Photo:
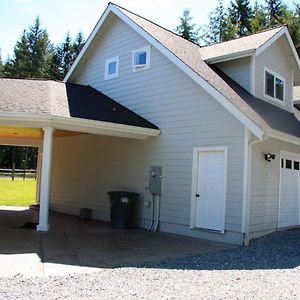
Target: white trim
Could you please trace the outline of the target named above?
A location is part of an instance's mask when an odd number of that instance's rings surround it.
[[[265,135],[269,138],[273,138],[286,142],[297,145],[300,145],[300,138],[287,134],[274,130],[268,130],[267,135]]]
[[[63,130],[75,131],[87,133],[108,135],[140,139],[144,139],[150,136],[158,136],[161,130],[121,124],[100,121],[88,120],[79,118],[69,117],[56,116],[48,114],[15,113],[5,112],[0,112],[0,124],[6,124],[13,125],[17,126],[15,122],[20,122],[19,126],[38,128],[45,126],[51,126]]]
[[[248,181],[249,171],[249,132],[247,128],[245,126],[244,131],[244,164],[243,169],[244,167],[243,174],[243,196],[242,215],[242,224],[241,229],[242,233],[246,233],[246,218],[248,206],[247,208],[248,188],[249,179]]]
[[[250,92],[254,97],[255,95],[255,55],[252,55],[250,58]]]
[[[222,210],[223,208],[223,215],[222,213],[223,219],[222,218],[223,229],[219,231],[224,234],[225,232],[225,221],[226,205],[227,183],[227,170],[228,154],[228,150],[226,146],[215,146],[211,147],[197,147],[193,148],[193,154],[192,177],[191,200],[190,223],[190,229],[193,229],[197,227],[195,227],[196,221],[196,200],[195,196],[197,192],[198,170],[198,163],[199,153],[202,152],[208,152],[219,151],[224,153],[224,196],[223,194],[224,200],[223,205]],[[201,228],[196,228],[199,229],[203,229]]]
[[[109,58],[105,60],[105,71],[104,78],[105,80],[109,80],[115,78],[117,78],[119,75],[119,56],[114,56],[116,57]],[[112,74],[108,74],[109,69],[109,65],[112,63],[116,63],[116,72]]]
[[[264,51],[270,46],[279,38],[285,33],[288,40],[289,45],[291,49],[297,65],[299,70],[300,70],[300,60],[299,58],[293,42],[287,28],[285,27],[284,27],[280,30],[271,38],[265,43],[258,48],[257,48],[256,52],[256,56],[260,55],[263,51]]]
[[[111,10],[111,5],[113,4],[109,4],[108,6],[98,21],[95,26],[85,43],[84,46],[77,57],[63,80],[63,82],[67,82],[83,56],[87,50],[97,34],[99,30],[109,14]]]
[[[151,46],[147,46],[140,48],[132,51],[132,67],[134,72],[137,72],[149,69],[150,68],[151,52]],[[138,53],[142,53],[140,52],[145,52],[146,54],[146,63],[142,65],[136,64],[135,63],[135,55]]]
[[[265,98],[275,102],[283,106],[286,104],[285,98],[286,88],[286,82],[285,78],[280,75],[274,71],[265,66],[264,65],[263,72],[264,72],[263,77],[264,78],[263,87],[264,96]],[[274,77],[274,97],[270,96],[271,95],[266,94],[266,71]],[[280,79],[284,83],[283,90],[283,100],[280,99],[276,97],[276,78]]]
[[[106,10],[100,19],[86,43],[80,54],[75,61],[69,71],[64,80],[64,82],[68,81],[79,61],[87,49],[91,42],[91,40],[97,33],[107,17],[109,12],[113,12],[117,16],[129,26],[138,33],[150,44],[156,48],[172,62],[177,66],[193,80],[199,85],[214,98],[227,110],[235,117],[245,126],[256,136],[260,139],[263,137],[263,130],[251,120],[243,113],[214,87],[200,76],[193,70],[189,67],[174,54],[160,43],[123,13],[115,6],[113,4],[109,4]]]
[[[210,64],[214,64],[228,61],[251,56],[255,53],[255,49],[249,49],[251,50],[239,51],[241,52],[232,53],[224,55],[211,58],[204,59],[204,61]],[[201,54],[201,49],[200,52]]]

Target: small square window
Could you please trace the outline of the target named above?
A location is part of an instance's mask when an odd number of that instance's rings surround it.
[[[294,161],[294,170],[299,170],[299,165],[300,167],[299,161]]]
[[[292,169],[292,160],[288,160],[287,158],[286,163],[286,169]]]
[[[135,71],[139,71],[147,69],[151,68],[150,67],[150,46],[148,46],[143,48],[135,50],[132,53],[132,62],[133,70]]]
[[[112,79],[118,77],[119,69],[119,56],[111,58],[107,59],[106,58],[105,65],[105,74],[104,79],[107,80]]]

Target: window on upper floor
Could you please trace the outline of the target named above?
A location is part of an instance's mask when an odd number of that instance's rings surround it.
[[[264,91],[265,97],[270,98],[281,101],[281,102],[284,101],[285,84],[285,80],[274,72],[266,68],[264,70],[265,89]]]
[[[133,71],[140,71],[151,68],[150,67],[150,46],[149,46],[134,50],[132,53],[132,63]]]
[[[105,77],[104,75],[105,80],[113,79],[114,78],[118,77],[119,69],[119,56],[117,56],[112,58],[106,59],[105,64]]]

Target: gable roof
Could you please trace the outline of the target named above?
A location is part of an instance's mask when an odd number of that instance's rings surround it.
[[[240,55],[240,57],[255,53],[253,52],[260,47],[268,41],[281,30],[285,27],[280,25],[279,27],[268,29],[255,34],[238,38],[224,42],[218,43],[211,45],[205,46],[200,48],[200,51],[202,59],[209,62],[218,58],[224,57],[231,57],[238,54]]]
[[[176,65],[232,114],[247,128],[261,140],[265,132],[271,129],[269,125],[259,113],[250,105],[202,59],[201,50],[199,46],[186,40],[172,32],[140,16],[114,4],[110,3],[106,10],[103,14],[87,41],[85,46],[66,76],[64,81],[68,81],[75,70],[91,44],[93,39],[100,30],[108,15],[112,13],[116,15],[135,31]],[[278,28],[279,32],[282,29]],[[274,32],[271,34],[274,36]]]
[[[158,129],[158,127],[120,104],[102,93],[89,86],[80,85],[48,80],[35,80],[13,79],[0,79],[0,113],[21,113],[43,115],[43,114],[69,118],[78,118],[86,120],[106,122],[153,129]]]

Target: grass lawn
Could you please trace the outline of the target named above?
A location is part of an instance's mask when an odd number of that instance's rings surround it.
[[[14,181],[7,179],[0,179],[0,205],[17,206],[28,206],[35,203],[36,189],[36,180],[27,180],[23,181],[18,179]]]

